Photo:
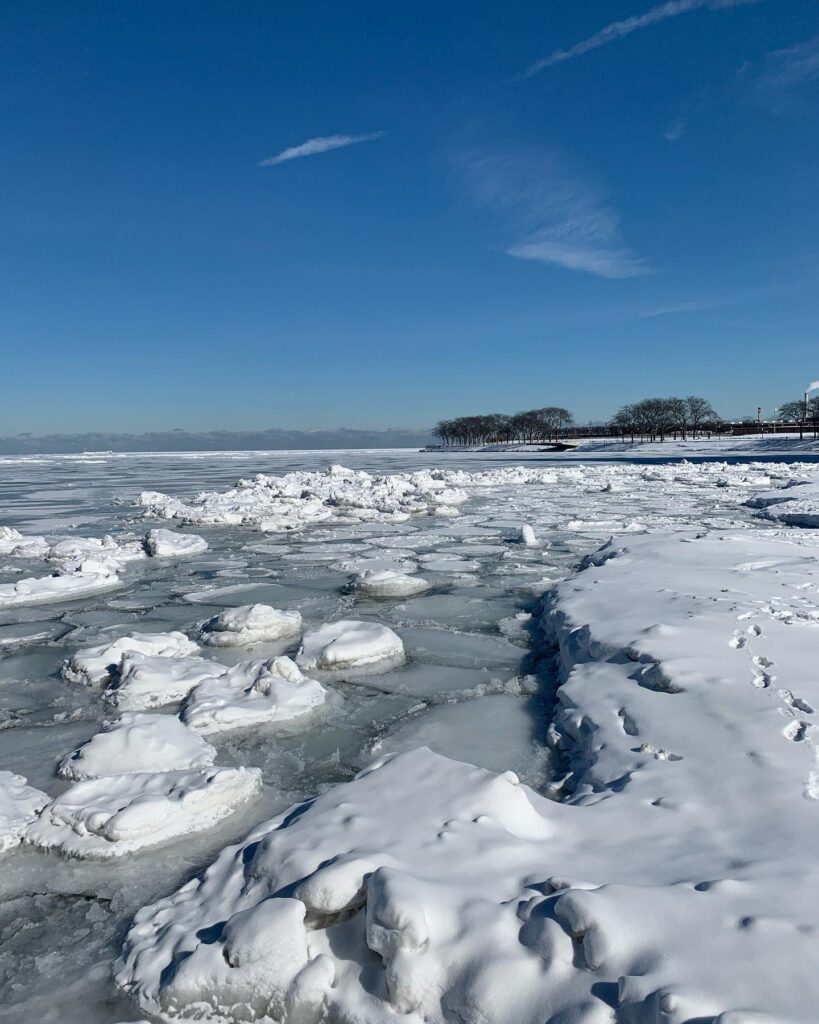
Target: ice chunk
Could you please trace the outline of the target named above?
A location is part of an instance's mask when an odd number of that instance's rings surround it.
[[[169,703],[181,700],[203,679],[224,673],[227,667],[200,657],[186,657],[172,658],[129,651],[122,655],[118,677],[104,693],[104,699],[120,709],[137,710],[162,706]]]
[[[268,605],[258,603],[226,609],[202,625],[201,632],[201,639],[204,644],[211,646],[241,646],[272,641],[300,633],[302,626],[302,617],[298,611],[283,611]]]
[[[63,778],[77,780],[122,774],[168,771],[211,766],[217,753],[211,746],[178,719],[169,715],[127,712],[117,721],[103,723],[102,730],[81,747],[65,757],[58,768],[58,774]]]
[[[28,833],[29,841],[45,849],[54,849],[68,856],[98,858],[114,857],[166,842],[178,836],[212,827],[261,791],[261,772],[253,768],[219,768],[207,767],[194,770],[125,774],[79,781],[47,805]]]
[[[306,714],[325,702],[326,692],[319,682],[304,676],[293,661],[286,657],[277,657],[262,661],[247,661],[235,666],[220,676],[205,680],[196,687],[187,699],[182,717],[189,726],[202,734],[266,723],[288,721]]]
[[[404,648],[401,639],[389,628],[379,623],[345,619],[327,624],[305,635],[296,660],[299,667],[306,670],[315,669],[333,671],[363,668],[387,662],[398,664],[404,661]]]
[[[149,530],[145,538],[144,545],[149,555],[157,557],[177,557],[197,554],[206,551],[209,545],[201,536],[194,534],[188,534],[161,528]]]
[[[43,577],[25,578],[14,583],[0,584],[0,608],[34,605],[40,603],[70,600],[113,589],[121,585],[121,580],[107,564],[91,559],[85,559],[74,571]]]
[[[64,663],[61,676],[68,681],[93,686],[104,686],[117,674],[124,652],[136,652],[157,657],[174,658],[187,657],[198,652],[198,646],[180,632],[173,631],[166,633],[145,634],[134,633],[107,644],[102,644],[78,650]]]
[[[43,557],[48,550],[49,545],[45,538],[40,536],[25,536],[13,527],[0,526],[0,555],[16,557]]]
[[[40,810],[48,803],[49,797],[44,793],[28,785],[25,777],[6,771],[0,771],[0,854],[18,845],[23,839]]]
[[[369,569],[359,574],[352,584],[353,591],[364,596],[378,598],[389,598],[402,597],[419,593],[430,588],[430,583],[423,578],[392,570],[375,570]]]

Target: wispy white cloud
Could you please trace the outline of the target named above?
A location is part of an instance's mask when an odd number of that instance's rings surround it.
[[[800,44],[790,48],[773,51],[767,55],[756,79],[757,92],[772,106],[778,109],[786,105],[794,89],[809,82],[819,80],[819,34]],[[747,74],[748,66],[742,72]]]
[[[386,135],[385,131],[379,131],[371,133],[358,135],[333,135],[312,138],[301,144],[288,148],[269,158],[260,161],[259,166],[274,166],[288,161],[318,154],[378,139]]]
[[[678,118],[663,131],[663,136],[667,141],[672,143],[678,141],[685,133],[687,129],[687,123],[685,118]]]
[[[567,49],[554,51],[548,56],[533,63],[525,73],[526,77],[530,77],[549,67],[588,53],[640,30],[686,13],[701,9],[720,10],[749,5],[760,0],[666,0],[640,15],[636,15],[610,24],[591,36]]]
[[[599,190],[585,181],[552,153],[520,154],[471,153],[463,158],[469,182],[477,201],[497,215],[504,231],[517,237],[504,247],[507,255],[589,273],[609,279],[623,279],[652,273],[651,268],[622,243],[618,215],[605,201]]]

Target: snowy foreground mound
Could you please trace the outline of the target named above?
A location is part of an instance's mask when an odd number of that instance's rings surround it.
[[[559,646],[562,682],[551,741],[564,768],[562,804],[537,795],[508,773],[498,775],[417,749],[383,759],[354,779],[256,829],[242,845],[224,851],[203,876],[138,914],[117,965],[117,980],[150,1016],[167,1021],[381,1024],[398,1016],[411,1024],[809,1024],[817,1019],[819,936],[819,791],[812,723],[819,696],[815,656],[819,623],[819,548],[812,534],[783,537],[749,529],[741,532],[628,537],[607,544],[576,577],[555,588],[542,625]]]

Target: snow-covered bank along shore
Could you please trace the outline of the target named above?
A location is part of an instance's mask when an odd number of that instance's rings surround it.
[[[707,534],[686,531],[611,541],[576,576],[554,589],[541,625],[558,646],[562,685],[551,740],[565,767],[563,804],[535,794],[509,773],[497,775],[419,749],[382,760],[351,781],[255,830],[242,845],[224,851],[204,876],[139,914],[128,937],[116,977],[148,1013],[167,1019],[382,1022],[395,1012],[409,1021],[541,1024],[545,1020],[597,1024],[808,1024],[816,1019],[819,987],[814,968],[819,950],[819,874],[814,855],[819,839],[819,797],[812,720],[819,696],[814,666],[819,622],[819,537],[811,532],[779,536],[761,529]]]

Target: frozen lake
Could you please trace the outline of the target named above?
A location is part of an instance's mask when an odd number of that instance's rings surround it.
[[[799,476],[800,468],[779,464],[671,464],[494,454],[438,455],[404,451],[378,451],[46,456],[0,458],[0,522],[28,537],[140,539],[149,529],[177,526],[137,500],[144,490],[195,503],[200,492],[225,492],[241,477],[322,472],[332,463],[384,477],[436,468],[469,476],[446,484],[464,491],[456,510],[391,516],[344,515],[343,499],[333,499],[334,514],[291,531],[259,529],[259,522],[198,522],[182,528],[205,539],[208,549],[182,557],[137,559],[123,566],[115,588],[80,598],[0,607],[0,770],[18,773],[53,799],[71,785],[55,773],[61,760],[117,715],[96,689],[62,680],[61,667],[78,650],[131,634],[176,631],[198,640],[200,625],[229,609],[258,603],[301,614],[305,633],[347,618],[383,624],[400,637],[406,654],[404,663],[320,676],[329,698],[315,715],[209,735],[217,766],[260,768],[263,791],[213,827],[169,841],[160,847],[106,860],[70,858],[25,844],[3,855],[0,897],[0,1020],[98,1024],[137,1020],[139,1013],[113,984],[111,968],[136,910],[175,890],[260,822],[351,779],[377,755],[428,746],[437,753],[498,772],[510,770],[536,792],[552,798],[558,769],[546,743],[557,682],[553,651],[538,636],[536,615],[542,596],[610,538],[687,528],[773,534],[782,528],[762,521],[743,503],[751,495]],[[410,596],[377,597],[349,585],[366,570],[388,570],[424,579],[426,586]],[[243,659],[297,654],[298,634],[246,648],[202,647],[200,656],[230,667]],[[0,556],[0,585],[49,574],[40,556]],[[524,524],[534,530],[534,544],[520,541]],[[517,465],[530,474],[514,478],[504,471]],[[157,712],[174,714],[178,703]]]

